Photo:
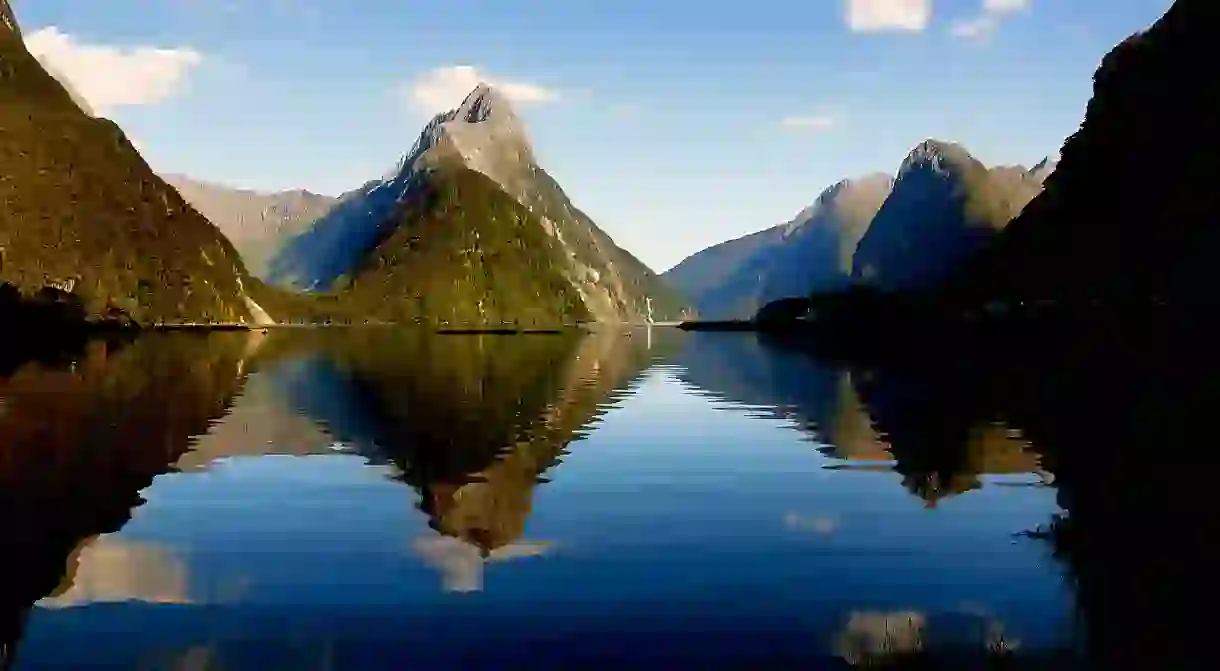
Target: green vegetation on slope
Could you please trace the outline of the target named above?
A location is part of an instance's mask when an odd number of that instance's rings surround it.
[[[372,320],[473,326],[511,324],[526,326],[555,325],[585,320],[590,316],[578,292],[565,277],[560,243],[548,236],[540,222],[484,175],[467,169],[442,168],[428,174],[423,191],[403,208],[390,235],[368,254],[345,286],[341,281],[337,293],[347,308]]]
[[[90,320],[123,316],[142,323],[165,320],[234,322],[249,317],[239,282],[245,270],[234,248],[213,225],[184,203],[180,196],[152,172],[114,122],[85,116],[58,82],[27,52],[19,35],[0,24],[0,190],[0,284],[10,284],[29,298],[47,286],[72,294]]]
[[[372,321],[353,304],[345,300],[340,293],[301,293],[268,284],[256,278],[252,278],[244,282],[248,295],[278,323],[309,324],[361,324]]]

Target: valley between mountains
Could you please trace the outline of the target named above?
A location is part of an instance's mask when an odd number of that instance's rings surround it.
[[[1204,156],[1211,156],[1215,102],[1189,81],[1170,80],[1202,57],[1201,0],[1178,0],[1157,24],[1115,47],[1096,72],[1093,98],[1081,127],[1061,149],[1031,166],[986,166],[952,140],[928,139],[915,145],[894,172],[855,176],[829,186],[790,221],[704,249],[659,275],[626,250],[574,204],[538,160],[524,123],[497,88],[480,83],[452,110],[435,116],[388,172],[335,197],[302,190],[263,194],[159,172],[145,162],[119,127],[91,110],[63,79],[29,54],[8,0],[0,0],[0,312],[13,324],[269,324],[275,322],[405,323],[447,327],[552,327],[586,322],[641,323],[650,320],[749,320],[776,301],[867,292],[887,296],[933,297],[963,311],[996,304],[1181,302],[1198,299],[1203,250],[1211,249],[1216,228],[1199,215]]]

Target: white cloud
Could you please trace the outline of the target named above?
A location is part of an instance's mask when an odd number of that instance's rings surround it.
[[[985,13],[975,17],[954,21],[950,28],[950,33],[955,37],[970,40],[983,40],[991,36],[998,27],[999,20],[993,15]]]
[[[1029,8],[1032,0],[983,0],[983,7],[985,12],[999,14],[1011,13]]]
[[[560,99],[559,92],[534,83],[492,76],[479,71],[476,67],[468,65],[454,65],[436,68],[418,78],[406,87],[407,102],[420,113],[432,114],[453,109],[481,82],[491,86],[512,103],[521,105],[554,103]]]
[[[1003,21],[1011,15],[1029,9],[1032,0],[982,0],[981,12],[973,17],[954,21],[950,27],[950,32],[954,37],[979,42],[988,40],[998,29]]]
[[[791,130],[820,131],[828,130],[834,126],[836,122],[833,117],[826,115],[809,115],[805,116],[789,116],[781,119],[780,123],[783,128]]]
[[[907,31],[917,32],[924,30],[931,19],[932,7],[932,0],[845,0],[847,25],[854,32]]]
[[[164,101],[180,91],[190,71],[203,61],[203,56],[197,51],[187,48],[158,48],[146,46],[124,47],[83,43],[52,25],[33,32],[25,38],[26,46],[33,55],[63,77],[93,109],[103,112],[118,106],[155,104]]]

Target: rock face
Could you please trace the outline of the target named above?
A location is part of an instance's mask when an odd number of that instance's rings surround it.
[[[992,299],[1120,302],[1157,300],[1187,303],[1215,301],[1208,278],[1212,252],[1217,246],[1216,212],[1208,180],[1220,144],[1214,127],[1220,105],[1211,92],[1212,70],[1196,68],[1212,60],[1213,47],[1207,44],[1211,4],[1203,0],[1177,0],[1165,15],[1148,30],[1122,42],[1104,58],[1094,77],[1094,93],[1080,129],[1063,143],[1060,162],[1042,192],[956,282],[953,289],[979,302]]]
[[[684,308],[683,301],[649,269],[617,245],[584,214],[574,207],[555,181],[537,165],[524,126],[505,99],[487,85],[478,85],[455,110],[435,116],[425,127],[415,145],[387,175],[341,197],[338,203],[307,231],[290,241],[272,261],[269,278],[274,283],[314,290],[342,290],[369,282],[359,274],[369,271],[371,260],[398,252],[378,247],[393,239],[401,243],[412,234],[396,235],[411,222],[403,213],[418,217],[427,212],[437,215],[437,224],[464,212],[464,226],[474,226],[478,208],[451,207],[443,211],[429,210],[430,198],[455,188],[479,190],[490,199],[488,211],[505,211],[505,199],[519,206],[519,227],[533,229],[516,236],[516,243],[546,238],[556,257],[537,267],[523,268],[519,272],[535,272],[542,267],[571,286],[588,314],[599,321],[637,321],[647,313],[647,298],[652,298],[655,318],[676,318]],[[465,281],[487,285],[495,297],[496,285],[511,279],[506,275],[479,278],[480,265],[465,266]],[[487,250],[475,246],[470,252],[486,261]],[[552,301],[554,296],[538,295],[536,301]],[[480,175],[484,183],[477,186],[473,175]],[[480,244],[497,244],[482,236]],[[536,278],[549,285],[554,278]]]
[[[267,275],[271,259],[288,239],[303,232],[336,203],[335,198],[300,190],[267,193],[233,188],[192,179],[183,175],[166,174],[162,177],[180,193],[187,202],[216,225],[236,247],[251,274],[261,278]]]
[[[854,254],[859,243],[893,186],[893,178],[884,174],[875,174],[853,180],[845,180],[834,185],[822,193],[813,206],[786,227],[784,240],[771,262],[760,291],[759,305],[778,299],[846,289],[851,282]]]
[[[912,150],[899,169],[893,188],[860,241],[853,260],[853,280],[889,291],[920,290],[932,287],[947,276],[959,263],[983,247],[1036,195],[1039,185],[1026,169],[1017,167],[988,169],[959,145],[928,139]]]
[[[0,161],[0,286],[19,291],[17,303],[49,298],[68,305],[75,319],[129,319],[139,322],[174,320],[201,322],[232,322],[252,319],[242,284],[245,269],[236,251],[223,235],[150,170],[119,128],[108,120],[91,118],[80,109],[69,94],[26,50],[8,2],[0,0]]]

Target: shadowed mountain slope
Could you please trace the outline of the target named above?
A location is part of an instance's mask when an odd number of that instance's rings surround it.
[[[956,278],[951,290],[976,303],[995,298],[1023,301],[1049,299],[1064,303],[1148,301],[1152,297],[1183,304],[1211,303],[1210,253],[1217,245],[1216,210],[1210,196],[1209,178],[1220,141],[1215,125],[1220,103],[1212,93],[1212,70],[1200,66],[1211,61],[1209,2],[1197,0],[1178,0],[1157,24],[1117,45],[1102,61],[1094,77],[1094,92],[1080,129],[1065,141],[1058,165],[1046,181],[1044,190],[986,251]]]

